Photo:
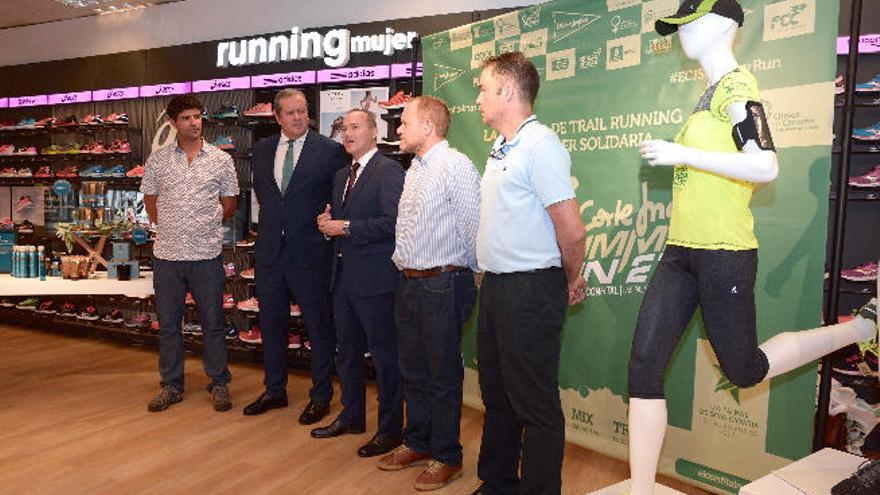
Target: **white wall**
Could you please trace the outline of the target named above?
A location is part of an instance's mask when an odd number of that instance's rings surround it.
[[[348,24],[537,4],[540,0],[245,0],[188,0],[159,5],[122,14],[104,15],[0,30],[0,66],[82,57],[232,38],[287,30],[294,26],[306,28],[342,24]]]

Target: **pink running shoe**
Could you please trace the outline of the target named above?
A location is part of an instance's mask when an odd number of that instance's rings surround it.
[[[298,349],[302,347],[301,338],[299,334],[295,333],[288,333],[288,349]]]
[[[226,309],[231,309],[235,307],[236,306],[236,302],[231,294],[224,294],[223,297],[223,308]]]
[[[878,274],[878,263],[871,261],[855,267],[854,268],[841,271],[841,277],[847,280],[861,282],[877,280]]]
[[[14,212],[19,213],[28,209],[32,209],[35,206],[30,196],[31,195],[23,195],[19,200],[14,207]],[[876,275],[876,269],[875,272]]]
[[[36,147],[32,146],[24,146],[16,148],[14,154],[21,156],[33,156],[37,155],[37,151]]]
[[[249,117],[271,117],[274,115],[273,112],[272,103],[259,103],[248,109],[244,111],[242,115]]]
[[[290,316],[297,317],[303,316],[299,306],[297,305],[291,304],[290,309]]]
[[[239,310],[243,311],[254,312],[259,312],[259,306],[258,301],[256,297],[253,297],[246,300],[238,302],[237,306]]]
[[[240,330],[238,337],[242,342],[250,344],[262,344],[261,332],[258,326],[254,325],[251,329],[247,330]]]
[[[858,176],[849,178],[848,182],[850,186],[861,188],[880,188],[880,164],[878,164],[865,174]]]
[[[144,166],[142,165],[137,165],[127,172],[126,171],[126,176],[129,177],[143,177],[144,173]]]
[[[224,271],[227,278],[234,278],[236,271],[235,263],[234,262],[224,263]]]

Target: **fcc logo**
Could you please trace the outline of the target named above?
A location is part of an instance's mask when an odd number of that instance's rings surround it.
[[[816,8],[815,0],[789,0],[765,5],[763,41],[770,41],[813,33],[815,29]]]

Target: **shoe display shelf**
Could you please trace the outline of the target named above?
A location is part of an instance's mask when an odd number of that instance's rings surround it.
[[[69,335],[113,341],[120,344],[158,349],[158,332],[152,329],[131,327],[123,324],[111,324],[100,321],[88,321],[73,317],[64,317],[57,314],[43,314],[33,311],[20,310],[13,308],[0,308],[0,319],[5,323],[38,330],[54,332]],[[262,362],[262,347],[246,344],[236,339],[227,341],[228,357],[231,361],[246,362]],[[195,354],[201,354],[203,347],[203,339],[201,335],[184,335],[184,347],[186,351]],[[288,367],[296,369],[308,369],[308,361],[303,361],[299,354],[288,356]]]
[[[78,176],[76,177],[0,177],[0,186],[19,186],[23,187],[30,186],[50,186],[56,181],[60,179],[66,180],[73,185],[77,185],[83,181],[102,181],[107,183],[108,187],[116,189],[137,189],[140,187],[141,177],[84,177]]]
[[[107,272],[96,272],[91,278],[78,280],[67,280],[60,277],[47,277],[45,281],[37,278],[14,278],[8,274],[0,274],[0,296],[34,296],[57,295],[121,295],[132,294],[136,295],[153,293],[153,286],[152,273],[143,274],[138,280],[120,281],[107,278]]]
[[[856,281],[846,280],[841,276],[843,271],[880,258],[880,238],[876,234],[876,226],[880,221],[880,184],[874,188],[872,170],[880,164],[880,133],[872,140],[872,129],[880,130],[880,91],[873,91],[870,84],[856,85],[873,79],[880,71],[880,53],[866,53],[858,51],[863,17],[873,2],[854,0],[841,7],[841,31],[839,35],[855,40],[845,53],[838,52],[837,65],[838,80],[837,95],[834,101],[834,139],[832,153],[826,264],[827,278],[824,282],[825,297],[823,315],[844,315],[861,306],[877,294],[877,280]],[[833,354],[822,359],[818,397],[818,406],[813,448],[817,451],[826,446],[832,382]],[[831,316],[826,324],[838,323],[837,316]]]
[[[383,141],[378,144],[378,148],[384,155],[397,161],[407,170],[414,155],[401,150],[399,145],[400,139],[396,131],[400,124],[403,111],[403,107],[388,109],[386,113],[379,116],[388,123],[388,130],[387,135]]]
[[[49,185],[60,178],[66,180],[75,186],[82,180],[94,180],[105,181],[116,189],[137,189],[140,185],[140,177],[83,177],[73,174],[58,176],[58,173],[73,165],[79,165],[82,170],[92,165],[101,165],[107,168],[117,165],[122,165],[128,170],[141,161],[138,151],[140,145],[142,129],[127,123],[80,124],[74,125],[55,125],[43,127],[4,129],[0,129],[0,144],[8,144],[18,147],[33,147],[37,154],[22,154],[0,155],[0,168],[30,169],[30,176],[0,177],[0,186],[20,186]],[[81,147],[90,143],[101,142],[108,146],[115,141],[127,141],[130,152],[116,152],[109,150],[102,153],[78,152],[68,146],[75,144]],[[52,173],[52,177],[33,177],[41,166],[50,166]],[[58,146],[49,153],[44,152],[54,145]]]

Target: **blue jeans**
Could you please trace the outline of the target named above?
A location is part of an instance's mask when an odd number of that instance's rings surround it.
[[[435,277],[407,279],[401,275],[395,298],[395,314],[400,368],[404,386],[404,398],[406,402],[406,445],[415,451],[432,455],[433,459],[446,464],[457,465],[462,464],[462,448],[459,440],[462,399],[463,366],[460,343],[463,323],[470,317],[476,297],[476,289],[471,271],[445,272]]]
[[[231,379],[227,364],[227,352],[222,304],[222,298],[226,280],[220,255],[215,259],[194,261],[171,261],[154,258],[154,287],[159,323],[159,366],[162,386],[172,386],[182,393],[184,389],[184,344],[181,325],[185,308],[185,297],[188,289],[195,300],[203,332],[203,355],[205,372],[212,382],[208,389],[214,386],[227,384]]]

